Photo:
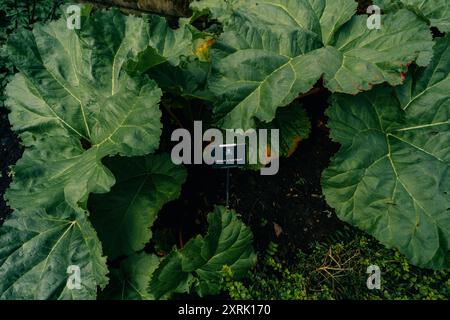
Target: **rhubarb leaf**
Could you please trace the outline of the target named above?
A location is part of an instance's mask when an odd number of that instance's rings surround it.
[[[159,265],[159,258],[155,255],[151,255],[144,253],[134,254],[121,262],[120,267],[111,270],[111,282],[102,295],[103,298],[117,300],[154,300],[154,298],[148,291],[149,284],[153,273]]]
[[[381,30],[369,29],[367,25],[368,16],[353,16],[357,4],[352,0],[302,0],[298,1],[276,0],[242,0],[229,1],[224,5],[219,5],[213,0],[194,2],[194,10],[208,11],[224,25],[224,32],[211,50],[212,70],[209,79],[209,88],[216,96],[216,102],[213,109],[216,122],[221,128],[255,128],[256,121],[269,122],[275,118],[276,110],[289,104],[298,96],[310,90],[318,79],[323,76],[325,86],[332,91],[352,94],[371,89],[373,85],[387,82],[392,85],[401,84],[409,65],[413,62],[425,67],[431,59],[433,42],[431,33],[426,24],[413,13],[405,9],[383,16]]]
[[[322,68],[313,54],[304,54],[320,46],[318,42],[310,36],[296,30],[286,33],[287,32],[254,27],[247,24],[234,25],[232,31],[225,32],[214,46],[211,53],[213,61],[212,70],[209,82],[209,88],[217,97],[217,102],[214,107],[214,113],[216,121],[222,128],[231,129],[237,128],[244,129],[256,128],[256,120],[267,122],[273,121],[278,107],[287,105],[295,99],[300,93],[304,93],[311,89],[322,75]]]
[[[143,73],[158,65],[162,64],[166,62],[173,66],[178,66],[182,57],[187,57],[193,55],[193,50],[192,33],[186,25],[182,25],[177,29],[171,29],[165,18],[155,15],[145,16],[142,20],[143,25],[142,30],[145,34],[143,39],[139,40],[148,46],[144,49],[141,49],[136,56],[130,59],[126,65],[126,69],[132,73]]]
[[[146,77],[130,77],[123,69],[124,62],[139,49],[147,39],[143,32],[144,19],[124,16],[117,11],[103,11],[83,21],[83,28],[77,32],[67,28],[64,18],[46,25],[36,24],[32,31],[22,30],[9,38],[8,49],[11,59],[20,71],[8,85],[6,106],[11,110],[9,118],[15,132],[19,134],[26,148],[23,156],[14,167],[15,177],[5,196],[12,208],[20,210],[31,206],[44,208],[50,213],[57,211],[58,206],[66,202],[75,208],[79,205],[84,206],[89,193],[106,193],[115,182],[111,173],[101,162],[102,158],[112,155],[135,156],[151,153],[158,147],[161,130],[159,103],[161,91],[154,82]]]
[[[411,10],[420,16],[424,18],[429,21],[430,25],[439,29],[442,33],[450,32],[450,0],[435,0],[431,1],[415,0],[376,0],[373,2],[386,12],[388,12],[402,8],[406,8]]]
[[[280,138],[279,143],[279,148],[280,156],[290,157],[295,152],[300,142],[308,138],[311,130],[311,123],[308,116],[302,106],[297,103],[293,103],[293,104],[285,108],[278,109],[275,119],[271,122],[267,124],[263,123],[258,127],[262,129],[278,129]]]
[[[129,255],[144,248],[145,244],[150,240],[152,235],[151,228],[160,210],[165,203],[178,198],[181,190],[181,185],[185,182],[187,174],[185,169],[172,163],[169,155],[151,155],[144,157],[125,158],[121,157],[112,158],[105,161],[106,166],[112,171],[117,181],[109,193],[105,194],[92,195],[89,201],[92,222],[98,233],[104,247],[105,252],[109,258],[113,259],[121,255]]]
[[[424,23],[412,13],[406,10],[401,10],[382,17],[382,26],[380,30],[369,30],[366,25],[367,18],[363,16],[356,16],[340,29],[334,40],[317,55],[322,65],[328,66],[324,71],[324,78],[325,86],[333,92],[339,92],[353,94],[371,89],[373,85],[385,82],[395,86],[401,84],[410,64],[414,62],[421,66],[427,66],[432,56],[432,50],[433,44],[430,32]]]
[[[194,282],[194,288],[200,296],[211,294],[217,294],[220,290],[220,286],[226,274],[224,268],[229,270],[233,275],[237,279],[245,275],[255,262],[256,257],[252,248],[252,232],[238,218],[234,211],[221,207],[216,207],[213,212],[208,215],[209,228],[206,237],[198,236],[187,243],[183,249],[174,251],[162,261],[159,267],[153,275],[149,291],[158,299],[180,289],[185,288]]]
[[[357,8],[357,3],[352,0],[300,0],[296,1],[284,0],[233,0],[229,1],[217,0],[199,0],[192,2],[191,6],[194,11],[205,12],[209,11],[213,18],[228,26],[238,23],[248,23],[254,25],[262,24],[272,29],[281,27],[287,31],[297,30],[310,35],[325,44],[327,44],[337,30],[353,16]]]
[[[450,203],[450,36],[438,40],[433,60],[427,68],[418,68],[405,84],[396,90],[384,88],[356,96],[335,95],[332,99],[332,106],[327,112],[332,139],[343,145],[324,173],[322,183],[327,202],[336,210],[339,217],[371,234],[389,247],[398,248],[414,265],[438,269],[450,266],[450,217],[449,213]]]
[[[211,67],[209,62],[194,60],[195,61],[184,62],[176,67],[166,63],[156,67],[149,71],[149,75],[157,82],[159,87],[163,90],[183,97],[187,99],[198,99],[210,101],[214,101],[214,95],[207,89],[207,79]]]
[[[108,282],[107,274],[106,259],[102,257],[101,245],[95,231],[86,217],[85,212],[79,212],[70,209],[50,215],[43,210],[27,212],[15,211],[0,229],[0,299],[31,299],[35,300],[50,299],[71,299],[75,300],[95,299],[98,287],[104,288]],[[68,282],[72,283],[70,276],[77,276],[77,273],[68,273],[70,266],[79,270],[80,282],[80,287],[69,287]]]

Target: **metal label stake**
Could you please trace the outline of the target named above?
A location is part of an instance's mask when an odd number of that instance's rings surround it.
[[[228,167],[226,170],[226,207],[229,207],[229,193],[230,177],[230,170]]]
[[[230,180],[230,169],[245,165],[246,144],[223,144],[217,146],[212,155],[216,158],[216,154],[220,156],[214,161],[213,168],[220,169],[226,169],[226,207],[229,207]]]

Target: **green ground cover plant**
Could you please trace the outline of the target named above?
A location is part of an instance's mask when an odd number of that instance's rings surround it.
[[[269,246],[267,252],[263,255],[256,268],[244,281],[237,281],[230,279],[225,286],[225,290],[233,299],[276,300],[343,300],[426,300],[449,299],[450,292],[449,270],[434,270],[419,268],[412,265],[406,259],[398,250],[388,249],[372,238],[357,232],[347,230],[336,234],[325,242],[312,244],[308,250],[298,252],[294,261],[287,261],[280,259],[278,251],[271,249],[274,245]],[[381,290],[369,290],[360,284],[367,281],[367,267],[374,264],[379,266],[382,271]]]

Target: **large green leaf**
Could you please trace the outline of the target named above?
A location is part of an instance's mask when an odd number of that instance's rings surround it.
[[[383,25],[381,30],[370,30],[367,26],[367,16],[352,16],[356,9],[356,3],[352,0],[302,0],[298,1],[276,0],[268,0],[230,1],[224,6],[211,1],[197,2],[192,6],[197,10],[209,9],[224,25],[224,31],[212,52],[213,61],[212,72],[209,82],[211,91],[218,97],[214,110],[218,124],[225,128],[254,128],[256,120],[268,122],[274,119],[278,107],[286,106],[300,94],[309,91],[317,80],[323,76],[325,86],[334,92],[341,92],[354,94],[369,89],[375,84],[386,82],[392,85],[401,84],[408,65],[415,61],[420,65],[427,65],[432,55],[432,36],[426,25],[418,17],[408,10],[401,10],[383,17]]]
[[[111,270],[111,280],[109,285],[102,296],[104,298],[118,300],[153,300],[154,298],[148,291],[148,287],[153,273],[159,265],[159,259],[157,256],[144,253],[134,254],[120,263],[120,268]]]
[[[386,245],[397,248],[408,257],[412,264],[425,267],[441,268],[450,266],[450,257],[448,253],[450,245],[450,44],[450,37],[438,39],[433,60],[428,68],[419,69],[407,80],[406,84],[395,91],[381,87],[373,92],[352,97],[343,95],[335,95],[332,100],[332,106],[327,113],[330,119],[329,125],[333,139],[343,145],[323,175],[323,189],[328,203],[336,209],[340,218],[355,225],[373,235]]]
[[[188,99],[198,99],[212,101],[214,100],[214,96],[207,88],[207,79],[210,69],[210,62],[195,60],[193,61],[185,62],[176,67],[167,63],[157,66],[150,71],[149,74],[158,84],[160,88],[166,92],[170,92]]]
[[[299,0],[295,1],[287,0],[209,0],[192,1],[191,8],[195,11],[210,11],[212,17],[219,20],[222,23],[230,26],[237,23],[247,22],[253,25],[263,24],[272,28],[277,28],[281,27],[285,30],[296,30],[307,34],[326,44],[327,44],[337,30],[351,18],[356,11],[357,7],[357,3],[352,0]]]
[[[334,39],[317,55],[322,65],[327,67],[324,71],[324,78],[325,86],[333,92],[339,92],[353,94],[371,89],[373,85],[385,82],[391,85],[397,85],[401,84],[410,64],[415,61],[419,66],[427,66],[432,56],[432,50],[433,44],[430,32],[424,23],[412,13],[406,10],[401,10],[382,17],[382,26],[380,30],[369,30],[366,25],[367,16],[355,16],[339,30]]]
[[[243,277],[255,262],[256,257],[252,249],[252,232],[238,218],[234,211],[221,207],[216,207],[214,211],[208,215],[209,228],[208,233],[204,238],[200,236],[190,240],[183,249],[174,251],[162,261],[159,267],[154,273],[150,286],[150,292],[158,299],[188,286],[190,282],[194,282],[197,293],[202,296],[210,294],[217,294],[220,290],[221,281],[225,275],[223,271],[227,266],[235,278]]]
[[[106,275],[107,271],[105,258],[102,257],[101,245],[93,228],[83,212],[77,212],[70,209],[50,215],[43,210],[27,212],[15,211],[0,229],[0,299],[95,299],[98,287],[104,288],[108,281]],[[69,266],[77,266],[80,271],[81,289],[70,288],[66,285],[70,275],[67,271]]]
[[[183,272],[181,260],[182,258],[179,251],[173,251],[168,256],[163,259],[157,269],[153,272],[150,283],[149,291],[155,299],[167,299],[175,293],[184,293],[189,292],[191,286],[194,280],[192,273]]]
[[[436,27],[442,32],[450,32],[450,0],[429,0],[425,1],[421,0],[375,0],[373,4],[379,5],[382,9],[386,11],[390,11],[395,10],[399,8],[407,8],[413,11],[419,15],[425,18],[430,22],[431,26]]]
[[[151,239],[151,228],[160,210],[164,204],[179,197],[181,186],[185,181],[187,174],[185,169],[172,163],[169,155],[152,155],[144,157],[128,158],[112,158],[105,161],[106,166],[110,169],[116,178],[117,183],[108,194],[92,195],[89,201],[89,208],[92,213],[91,218],[93,224],[98,233],[108,257],[112,259],[122,255],[129,255],[144,248],[145,244]]]
[[[185,56],[189,56],[193,55],[193,49],[192,34],[187,25],[182,24],[180,28],[175,30],[170,28],[165,18],[154,15],[144,18],[149,21],[142,27],[147,36],[143,43],[148,45],[146,49],[139,52],[136,57],[127,62],[126,67],[128,71],[133,72],[142,73],[156,66],[168,62],[171,66],[176,66],[180,63],[180,59]]]
[[[322,67],[318,64],[314,54],[304,54],[319,46],[317,42],[296,30],[287,33],[263,28],[256,28],[247,24],[236,24],[232,31],[224,32],[212,52],[213,61],[212,72],[209,82],[210,89],[217,97],[217,102],[213,109],[219,125],[224,128],[239,128],[244,129],[255,128],[256,120],[268,122],[274,119],[278,106],[285,106],[291,102],[301,93],[308,92],[322,75]]]
[[[85,19],[79,32],[69,30],[64,19],[45,25],[36,25],[32,32],[23,30],[10,37],[8,47],[11,59],[20,71],[7,87],[7,107],[11,110],[10,121],[26,147],[24,155],[14,168],[15,177],[5,197],[13,208],[20,209],[31,206],[46,208],[50,214],[65,200],[74,207],[80,202],[85,202],[89,193],[106,193],[115,182],[111,172],[100,162],[103,157],[116,154],[128,156],[144,155],[154,151],[158,146],[161,129],[159,103],[161,92],[153,81],[145,77],[130,77],[123,70],[124,63],[148,44],[144,19],[125,16],[116,11],[104,11]]]
[[[180,25],[190,31],[192,39],[191,52],[177,66],[167,62],[150,69],[149,76],[157,82],[161,89],[165,92],[170,92],[188,99],[214,100],[214,96],[207,88],[207,80],[211,65],[209,51],[210,47],[215,41],[213,35],[207,32],[201,31],[181,19]]]
[[[281,156],[291,156],[297,148],[299,143],[309,137],[311,129],[311,123],[309,118],[302,106],[297,103],[293,103],[291,106],[278,109],[275,119],[269,123],[263,123],[258,126],[259,128],[270,129],[278,129],[280,138],[279,143],[279,151]]]

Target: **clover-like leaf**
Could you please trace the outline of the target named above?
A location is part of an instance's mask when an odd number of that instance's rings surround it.
[[[430,1],[416,0],[375,0],[374,3],[379,6],[385,11],[387,12],[399,9],[400,8],[405,8],[409,9],[413,11],[420,16],[428,20],[431,26],[436,27],[442,32],[450,32],[450,0],[434,0]]]
[[[323,175],[322,185],[328,203],[337,210],[338,216],[343,220],[355,225],[373,235],[387,246],[395,247],[408,257],[412,264],[424,267],[441,268],[450,266],[449,246],[450,238],[450,36],[438,40],[433,60],[427,68],[419,68],[407,79],[406,84],[395,91],[383,88],[353,97],[342,95],[335,95],[332,100],[332,106],[327,113],[330,119],[329,125],[333,139],[343,145]]]
[[[130,77],[123,69],[124,64],[140,50],[149,46],[144,19],[123,15],[117,11],[102,11],[83,20],[81,31],[68,30],[64,18],[46,25],[36,25],[32,31],[22,30],[9,38],[8,47],[11,59],[20,71],[8,85],[6,106],[11,110],[9,118],[14,130],[18,133],[26,148],[23,156],[14,168],[15,177],[5,197],[12,208],[21,209],[32,206],[37,208],[41,207],[52,213],[65,201],[73,207],[86,202],[89,193],[106,193],[115,182],[111,173],[101,162],[102,158],[111,155],[137,156],[153,152],[158,146],[162,126],[160,120],[161,114],[158,104],[162,92],[153,81],[144,76]]]
[[[208,216],[208,233],[205,237],[199,236],[189,241],[183,249],[174,251],[162,261],[159,267],[153,275],[149,291],[158,299],[181,289],[187,290],[191,282],[196,284],[195,289],[199,295],[217,294],[220,290],[220,284],[225,275],[223,269],[227,267],[235,278],[243,277],[254,263],[256,258],[252,248],[252,232],[238,218],[235,212],[224,207],[217,206]]]
[[[105,252],[109,258],[113,259],[121,255],[129,255],[144,248],[145,244],[151,239],[151,228],[160,210],[164,204],[179,197],[181,186],[185,181],[187,174],[185,169],[172,163],[169,155],[163,155],[151,155],[144,157],[125,158],[121,157],[106,159],[105,164],[112,172],[116,178],[117,182],[110,192],[106,194],[92,195],[89,201],[89,208],[92,213],[91,218],[93,224],[96,229],[103,244]]]
[[[0,230],[0,299],[75,299],[95,299],[98,287],[104,288],[108,282],[107,274],[106,259],[102,257],[102,251],[100,242],[85,213],[70,209],[49,215],[43,210],[27,212],[17,211],[6,221]],[[70,276],[80,276],[73,282],[79,281],[80,288],[70,288],[67,284]],[[70,267],[78,269],[67,269]]]

